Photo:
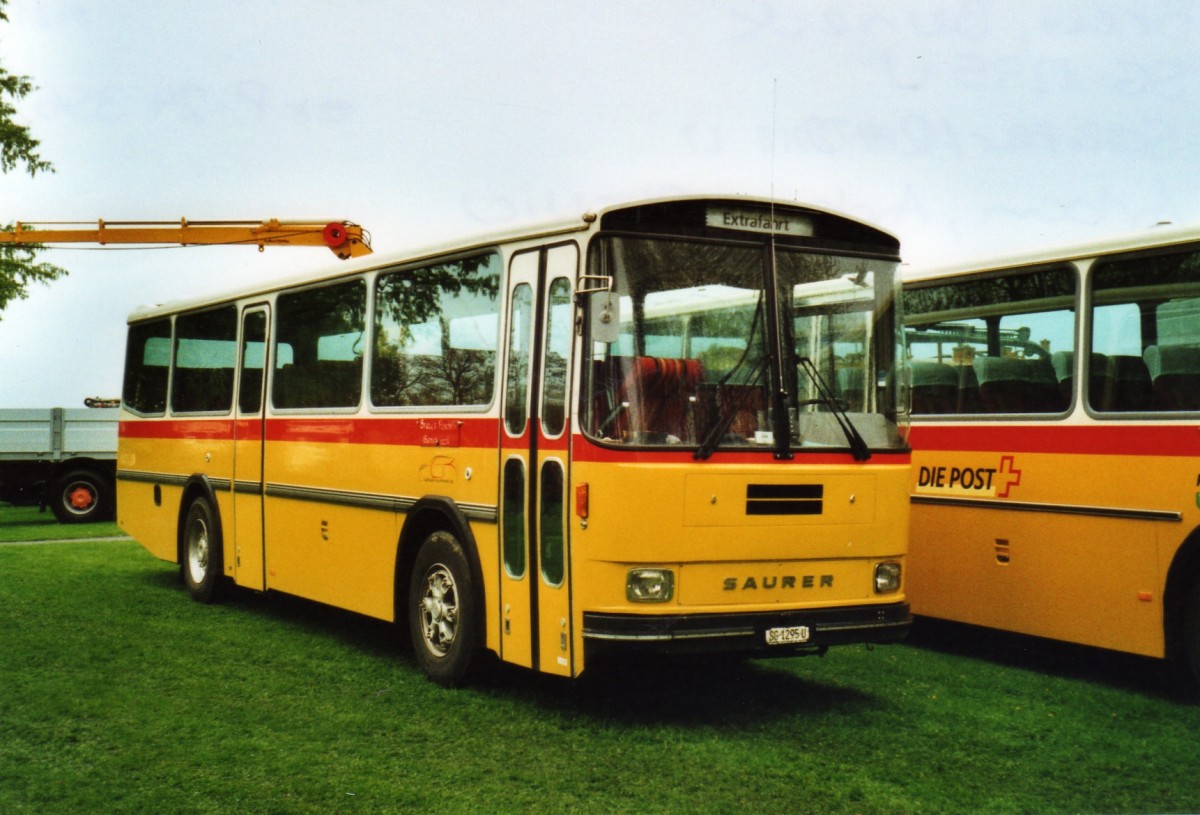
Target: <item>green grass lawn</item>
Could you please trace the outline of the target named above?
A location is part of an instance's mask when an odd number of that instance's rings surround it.
[[[496,666],[464,690],[444,690],[423,679],[389,625],[282,596],[238,593],[224,605],[208,607],[190,601],[178,583],[178,567],[159,562],[130,541],[0,546],[0,813],[689,813],[1192,812],[1199,811],[1200,711],[1162,663],[951,626],[921,626],[911,644],[881,648],[846,647],[815,658],[714,665],[628,668],[569,682]]]
[[[124,534],[114,522],[104,522],[80,524],[61,524],[51,511],[40,512],[36,506],[16,506],[0,503],[0,543],[9,542],[32,542],[48,540],[95,538],[100,537],[120,536]]]

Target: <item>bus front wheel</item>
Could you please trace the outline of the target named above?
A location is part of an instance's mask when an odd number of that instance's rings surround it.
[[[1182,630],[1182,657],[1194,686],[1200,689],[1200,576],[1196,576],[1192,581],[1191,588],[1185,602]]]
[[[423,672],[437,684],[454,687],[464,679],[477,653],[480,633],[475,598],[475,592],[467,558],[460,541],[448,531],[435,531],[427,537],[417,554],[408,593],[408,614],[410,631],[416,659]]]
[[[220,598],[222,574],[222,545],[221,534],[217,526],[215,513],[209,501],[203,497],[198,497],[190,504],[184,524],[181,552],[181,570],[186,589],[193,599],[203,603],[212,603]]]

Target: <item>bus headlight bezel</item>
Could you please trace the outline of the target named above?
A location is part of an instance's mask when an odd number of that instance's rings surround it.
[[[663,603],[671,601],[674,596],[674,573],[671,569],[659,567],[629,569],[626,584],[626,597],[629,602],[640,603]]]
[[[876,594],[888,594],[900,591],[902,570],[900,562],[895,561],[884,561],[876,564],[874,571],[874,590]]]

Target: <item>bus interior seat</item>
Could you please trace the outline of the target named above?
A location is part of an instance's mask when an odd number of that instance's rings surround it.
[[[1108,389],[1103,398],[1099,409],[1107,411],[1128,412],[1150,410],[1153,400],[1153,389],[1148,367],[1142,356],[1114,355],[1108,358]]]
[[[232,402],[234,368],[197,368],[177,367],[172,385],[172,410],[181,412],[227,410]]]
[[[917,414],[943,414],[957,412],[959,385],[959,378],[953,367],[939,362],[915,360],[910,363],[911,373],[912,413]]]
[[[1026,358],[1030,374],[1030,384],[1028,410],[1035,412],[1058,412],[1064,410],[1069,404],[1069,399],[1063,400],[1058,387],[1058,381],[1051,360],[1045,356]]]
[[[599,412],[601,423],[598,432],[607,437],[669,441],[671,437],[687,443],[695,440],[695,409],[697,391],[704,378],[704,369],[699,359],[687,359],[637,356],[633,357],[615,357],[610,360],[610,382],[615,379],[619,382],[612,399],[604,399],[608,406]]]
[[[979,383],[981,405],[985,413],[1022,413],[1030,411],[1031,373],[1027,360],[1005,357],[982,356],[974,359],[974,367]]]
[[[349,361],[333,361],[323,360],[309,366],[292,364],[277,369],[274,376],[273,403],[276,408],[322,408],[355,407],[360,402],[362,373],[361,360]]]
[[[979,380],[973,365],[967,364],[955,364],[958,380],[958,413],[978,413],[982,411],[982,406],[979,391]]]
[[[1113,390],[1112,379],[1112,368],[1108,356],[1096,352],[1089,355],[1088,372],[1088,388],[1084,396],[1090,406],[1097,410],[1112,410],[1106,405]],[[1070,405],[1075,381],[1075,351],[1062,351],[1053,353],[1051,359],[1062,400],[1061,408],[1065,409]]]
[[[1064,405],[1070,405],[1073,394],[1074,376],[1074,362],[1075,356],[1074,351],[1056,351],[1051,354],[1051,363],[1057,382],[1060,397]]]
[[[1152,381],[1153,409],[1166,411],[1189,410],[1200,410],[1200,346],[1182,345],[1150,346],[1145,350],[1144,357]]]

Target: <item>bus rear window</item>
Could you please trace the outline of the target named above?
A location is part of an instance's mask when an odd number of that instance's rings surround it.
[[[122,400],[125,407],[135,412],[148,415],[165,413],[171,348],[171,323],[169,319],[162,319],[130,326],[128,336]]]

